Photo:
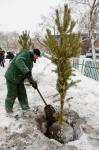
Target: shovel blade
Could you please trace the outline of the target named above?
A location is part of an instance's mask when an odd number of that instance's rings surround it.
[[[46,119],[50,122],[54,122],[55,121],[54,114],[56,112],[55,108],[51,105],[46,105],[44,108],[45,113],[46,117]]]

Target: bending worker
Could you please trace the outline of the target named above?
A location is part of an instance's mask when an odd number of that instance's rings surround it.
[[[20,105],[23,111],[24,110],[28,110],[29,108],[28,100],[26,90],[24,84],[24,79],[26,79],[27,78],[32,86],[33,86],[33,88],[37,89],[37,83],[32,77],[32,72],[33,62],[35,63],[38,58],[39,56],[40,58],[40,53],[39,49],[33,49],[33,51],[31,51],[25,50],[18,53],[14,58],[10,64],[5,74],[6,81],[7,87],[7,96],[5,100],[5,108],[7,113],[12,113],[13,111],[13,106],[16,98],[18,98]]]

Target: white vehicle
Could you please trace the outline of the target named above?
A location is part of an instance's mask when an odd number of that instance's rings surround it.
[[[86,54],[86,58],[93,58],[92,51],[91,47]],[[95,48],[95,51],[96,59],[99,59],[99,48]]]

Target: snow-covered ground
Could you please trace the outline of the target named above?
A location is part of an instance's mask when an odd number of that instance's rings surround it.
[[[45,106],[41,98],[36,90],[35,90],[30,86],[26,86],[30,108],[31,108],[31,112],[33,112],[33,116],[29,118],[24,118],[22,115],[22,111],[16,98],[16,101],[14,105],[14,112],[13,116],[9,116],[6,114],[4,106],[7,89],[6,88],[6,82],[4,76],[4,74],[8,66],[8,63],[6,59],[6,64],[5,68],[0,68],[0,150],[25,150],[23,149],[32,150],[99,150],[99,85],[98,81],[88,78],[82,75],[77,71],[75,71],[76,76],[72,76],[73,80],[81,80],[81,82],[77,83],[77,86],[72,87],[68,90],[67,97],[72,97],[74,98],[69,101],[71,107],[70,108],[78,113],[80,117],[84,119],[86,121],[85,125],[81,126],[82,132],[83,132],[82,136],[78,140],[70,142],[66,144],[62,144],[52,139],[48,139],[48,138],[44,136],[38,128],[35,119],[35,113],[37,109],[37,107],[41,107],[42,108]],[[54,72],[55,67],[48,58],[41,57],[34,66],[33,71],[33,77],[38,81],[38,85],[39,89],[41,92],[47,103],[52,105],[55,107],[59,106],[59,97],[57,91],[55,87],[57,76]],[[67,105],[65,105],[66,109]]]

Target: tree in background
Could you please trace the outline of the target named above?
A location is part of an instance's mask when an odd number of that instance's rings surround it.
[[[86,13],[84,10],[85,13],[83,17],[80,21],[79,24],[80,22],[79,27],[80,25],[80,31],[81,33],[81,28],[83,29],[83,33],[86,32],[87,34],[86,40],[90,40],[92,51],[94,61],[96,58],[95,47],[95,43],[96,41],[99,37],[99,0],[70,0],[70,2],[72,2],[76,4],[77,8],[79,8],[81,9],[82,7],[81,6],[79,7],[79,4],[83,6],[84,6],[84,7],[87,11]]]
[[[50,51],[49,51],[52,57],[51,58],[53,63],[57,66],[56,71],[58,76],[57,81],[56,88],[60,95],[60,108],[59,119],[59,123],[61,124],[63,120],[64,102],[66,94],[68,89],[75,84],[70,78],[70,77],[72,74],[72,70],[71,63],[70,59],[78,54],[79,42],[79,35],[75,33],[73,33],[73,29],[75,25],[75,23],[72,19],[71,16],[71,12],[69,8],[68,9],[68,5],[64,5],[64,12],[62,17],[60,14],[59,9],[56,9],[55,22],[58,31],[58,35],[52,35],[50,29],[47,29],[47,34],[44,40],[45,44],[49,47]],[[63,16],[63,20],[62,18]]]
[[[0,32],[0,47],[1,47],[6,51],[17,51],[19,48],[18,40],[19,34],[16,32],[9,32],[3,33],[5,32]]]
[[[21,50],[28,50],[34,47],[34,44],[33,44],[29,34],[27,31],[23,31],[21,35],[19,37],[18,41],[21,47]]]

